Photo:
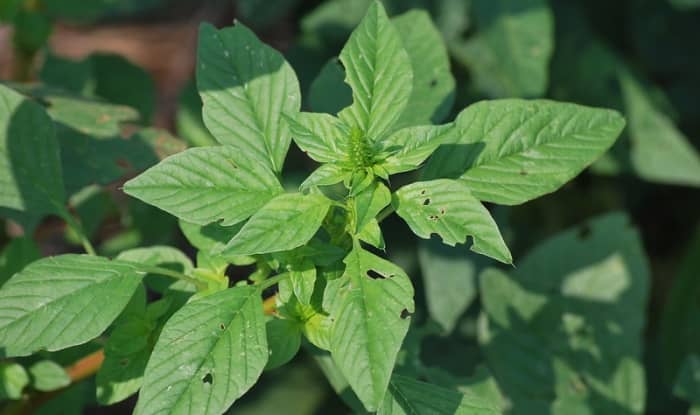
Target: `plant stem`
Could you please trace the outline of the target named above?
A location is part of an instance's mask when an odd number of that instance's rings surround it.
[[[266,289],[276,284],[285,279],[289,278],[289,274],[288,273],[284,273],[267,279],[257,284],[260,288],[261,291]]]
[[[390,204],[390,205],[380,212],[377,217],[377,221],[381,223],[382,221],[392,214],[395,210],[394,206]]]
[[[75,219],[65,207],[61,205],[59,209],[59,214],[73,231],[77,234],[83,247],[87,254],[95,256],[96,252],[88,237],[87,237],[83,228],[79,221]]]
[[[133,263],[134,265],[138,265],[144,272],[158,274],[170,277],[176,279],[186,281],[193,284],[199,288],[206,288],[203,281],[198,280],[182,273],[162,267],[154,266],[146,266],[139,264]]]

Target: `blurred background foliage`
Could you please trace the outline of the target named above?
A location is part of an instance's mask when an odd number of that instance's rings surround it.
[[[417,288],[417,314],[396,368],[397,373],[453,389],[457,393],[488,396],[512,414],[700,414],[700,52],[700,0],[384,0],[407,45],[412,35],[434,40],[434,49],[408,49],[416,77],[414,113],[433,110],[430,120],[451,120],[462,108],[478,100],[510,97],[554,99],[617,109],[625,115],[628,127],[612,150],[577,179],[555,193],[521,206],[492,209],[514,254],[515,268],[506,269],[461,247],[449,248],[434,240],[417,241],[396,217],[386,220],[387,254],[408,272]],[[95,0],[0,0],[0,78],[47,109],[56,129],[69,208],[78,215],[101,254],[112,256],[131,248],[171,244],[192,256],[194,251],[172,217],[125,195],[119,189],[124,180],[186,147],[216,144],[201,120],[201,102],[193,84],[197,26],[204,20],[223,27],[238,19],[287,56],[301,81],[305,109],[333,112],[350,99],[336,55],[365,11],[370,0]],[[94,378],[69,385],[63,368],[103,346],[105,339],[63,351],[0,362],[0,396],[5,413],[93,414],[126,413],[134,404],[133,398],[108,408],[96,405]],[[264,373],[262,381],[231,410],[235,414],[314,414],[363,412],[328,356],[306,344],[307,352],[298,356],[293,365]],[[80,251],[77,236],[56,217],[0,206],[0,284],[39,256]],[[300,151],[291,150],[285,168],[296,185],[315,167]],[[28,408],[22,402],[43,392],[43,405]],[[234,279],[246,278],[245,267],[229,272]],[[156,285],[150,286],[149,299],[158,298]]]

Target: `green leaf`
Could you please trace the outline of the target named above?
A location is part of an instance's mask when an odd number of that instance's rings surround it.
[[[355,215],[354,232],[357,233],[361,232],[371,221],[375,219],[380,212],[391,203],[391,192],[383,183],[374,181],[371,185],[355,196],[352,200],[352,208]]]
[[[71,384],[71,379],[63,367],[52,361],[48,360],[40,360],[32,365],[29,369],[29,373],[32,378],[32,387],[40,391],[46,392],[56,390]]]
[[[307,258],[293,261],[287,269],[288,270],[294,294],[301,304],[309,305],[313,294],[317,276],[316,273],[316,269],[312,261]]]
[[[696,355],[690,355],[685,359],[673,389],[674,395],[690,402],[694,405],[700,405],[700,356]]]
[[[164,326],[147,365],[138,403],[134,413],[140,415],[163,413],[188,413],[191,408],[196,408],[199,414],[221,414],[257,381],[268,359],[268,353],[261,297],[257,287],[241,286],[224,290],[188,303],[171,317]]]
[[[376,410],[383,400],[399,349],[407,332],[410,321],[409,315],[414,311],[413,296],[413,288],[407,275],[397,266],[366,251],[356,242],[353,249],[344,260],[346,267],[343,277],[344,282],[335,300],[331,314],[335,320],[331,332],[331,354],[338,367],[369,412]],[[378,278],[372,278],[378,274]]]
[[[39,250],[36,244],[32,239],[25,237],[19,237],[11,240],[0,253],[0,287],[11,277],[16,273],[20,271],[27,265],[41,257]]]
[[[381,229],[381,228],[377,219],[371,219],[360,231],[357,235],[358,239],[371,245],[381,250],[385,250],[385,243]]]
[[[340,59],[346,69],[346,81],[353,89],[353,104],[339,113],[339,117],[348,125],[359,129],[368,140],[377,141],[394,125],[408,103],[412,91],[413,78],[409,56],[404,49],[397,30],[389,20],[383,7],[379,1],[373,1],[369,7],[365,16],[359,25],[353,32],[340,54]]]
[[[44,258],[31,264],[8,281],[0,291],[0,345],[5,348],[6,356],[25,356],[41,349],[53,351],[84,343],[100,335],[119,314],[126,305],[141,282],[141,274],[134,265],[100,257],[68,254],[56,257]]]
[[[316,112],[326,113],[335,115],[341,111],[342,109],[351,105],[353,101],[352,96],[352,90],[349,85],[344,82],[345,72],[337,58],[332,58],[323,66],[319,74],[313,81],[309,90],[309,100],[311,108]]]
[[[276,197],[259,209],[220,253],[225,256],[234,255],[250,255],[277,252],[293,249],[303,245],[309,241],[319,228],[329,209],[331,201],[322,195],[313,194],[305,195],[298,193],[285,193]]]
[[[150,338],[155,327],[154,323],[143,318],[134,318],[116,327],[112,332],[104,347],[105,357],[96,377],[97,397],[98,402],[103,405],[110,405],[122,401],[137,392],[142,385],[143,377],[146,366],[151,350]]]
[[[438,126],[420,126],[404,128],[390,135],[381,143],[383,151],[391,154],[379,164],[390,174],[395,174],[414,170],[420,166],[441,144],[451,143],[457,140],[459,136],[457,128],[452,124],[447,124]]]
[[[205,225],[220,220],[223,226],[232,225],[245,220],[257,211],[282,190],[274,173],[245,152],[230,146],[193,148],[170,157],[124,184],[124,192],[155,206],[191,223]]]
[[[663,311],[661,322],[660,338],[664,377],[668,384],[673,383],[677,377],[678,370],[687,356],[693,354],[700,355],[700,334],[697,329],[700,325],[700,304],[697,300],[697,294],[700,290],[700,263],[700,227],[696,227],[694,235],[685,251],[685,255],[678,267],[678,271],[674,276],[672,285],[668,293]]]
[[[293,70],[280,53],[263,43],[240,22],[233,27],[218,30],[206,23],[200,27],[197,70],[197,85],[204,104],[203,115],[205,125],[220,143],[236,146],[266,163],[271,170],[277,173],[281,172],[285,157],[291,140],[285,124],[280,122],[282,112],[292,114],[299,110],[301,100],[298,81]]]
[[[181,137],[185,140],[192,146],[208,146],[215,145],[218,143],[206,128],[202,116],[202,109],[203,105],[194,82],[190,81],[183,89],[180,93],[175,120],[175,128],[177,135]]]
[[[189,243],[194,247],[201,251],[212,252],[221,250],[241,229],[243,223],[227,227],[222,226],[217,223],[213,223],[208,225],[202,226],[180,220],[179,225],[180,229]]]
[[[423,10],[412,10],[392,19],[405,49],[409,56],[413,74],[413,85],[412,92],[406,107],[397,123],[397,128],[407,126],[432,124],[442,122],[450,111],[454,101],[455,80],[451,73],[449,57],[444,42],[440,33],[432,22],[429,13]]]
[[[378,415],[400,415],[423,414],[446,415],[498,415],[502,413],[496,406],[482,398],[473,395],[469,395],[445,388],[398,375],[393,375],[390,382],[388,391],[381,406],[378,411]]]
[[[566,407],[584,406],[592,413],[620,413],[641,414],[644,408],[645,396],[645,374],[641,363],[642,341],[649,283],[649,270],[639,235],[623,214],[609,214],[559,234],[539,245],[522,260],[512,276],[493,270],[486,270],[480,277],[481,298],[486,317],[479,328],[478,336],[488,364],[504,393],[515,406],[535,399],[547,405],[554,399],[568,404],[553,413],[564,415],[571,413]]]
[[[265,368],[267,370],[279,367],[289,362],[297,354],[301,344],[301,332],[299,323],[291,320],[276,318],[271,318],[266,322],[267,344],[270,350],[269,359]]]
[[[395,193],[394,204],[397,214],[403,218],[415,234],[427,240],[434,233],[438,234],[444,243],[453,246],[465,243],[468,236],[472,236],[471,250],[490,257],[507,264],[512,264],[512,257],[501,235],[497,225],[486,208],[471,194],[469,185],[457,180],[440,179],[426,182],[416,182],[401,188]]]
[[[700,154],[678,128],[674,124],[672,120],[655,107],[648,93],[644,90],[643,85],[627,72],[621,72],[620,77],[626,115],[629,120],[629,132],[631,143],[631,161],[635,171],[641,178],[655,182],[700,187]]]
[[[469,253],[460,248],[448,247],[435,238],[425,241],[420,241],[418,248],[418,257],[424,284],[428,313],[433,320],[440,324],[446,333],[452,332],[459,318],[467,309],[471,305],[477,294],[476,278],[478,269],[477,256]]]
[[[455,122],[461,136],[457,142],[439,149],[427,164],[425,178],[458,177],[469,186],[472,194],[480,200],[507,205],[516,205],[554,191],[573,178],[599,157],[613,144],[625,125],[624,119],[615,111],[544,100],[508,100],[483,101],[472,105],[460,113]]]
[[[344,181],[348,179],[351,173],[351,172],[339,166],[332,164],[323,164],[311,173],[300,186],[300,190],[306,192],[313,187],[333,185]]]
[[[536,97],[545,94],[548,82],[548,71],[549,61],[554,48],[553,17],[546,0],[473,0],[472,9],[477,28],[477,34],[464,43],[455,44],[452,50],[456,58],[471,70],[477,88],[492,97]]]
[[[30,379],[25,369],[19,363],[5,362],[0,363],[0,400],[17,400],[21,398],[23,389],[29,384]]]
[[[296,144],[313,159],[322,163],[337,163],[348,162],[348,150],[345,142],[350,134],[349,128],[334,116],[327,114],[300,112],[293,116],[284,116]]]
[[[0,84],[0,206],[18,211],[27,211],[33,214],[55,213],[59,206],[63,205],[65,197],[61,169],[59,150],[55,137],[53,124],[42,107]]]

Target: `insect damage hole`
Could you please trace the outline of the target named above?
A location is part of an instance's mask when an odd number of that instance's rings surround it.
[[[408,310],[404,308],[401,312],[400,314],[400,318],[402,319],[406,319],[410,317],[411,315],[411,314]]]
[[[423,202],[423,206],[427,206],[431,204],[431,200],[430,198],[426,198]]]
[[[225,331],[225,325],[224,323],[220,323],[219,325],[219,329],[223,331],[224,329]]]
[[[202,383],[211,385],[213,382],[213,377],[211,373],[207,373],[202,379]]]
[[[373,270],[368,270],[366,273],[369,278],[374,279],[381,279],[386,278],[381,274]]]

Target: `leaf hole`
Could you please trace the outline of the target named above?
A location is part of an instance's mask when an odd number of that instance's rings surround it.
[[[368,270],[367,273],[366,273],[369,278],[374,279],[383,279],[384,277],[383,275],[373,270]]]
[[[438,82],[437,79],[432,79],[430,82],[430,87],[434,87],[436,86]]]
[[[202,383],[211,385],[213,382],[213,377],[211,373],[207,373],[202,379]]]
[[[429,218],[428,219],[432,221],[436,221],[440,218],[436,215],[431,215],[427,217]]]
[[[220,323],[219,326],[220,330],[223,330],[221,331],[225,330],[225,325],[224,323]]]
[[[401,312],[400,314],[400,318],[405,320],[411,316],[411,314],[408,310],[404,308]]]
[[[421,195],[425,195],[427,192],[425,189],[421,191],[420,194]]]
[[[431,199],[430,198],[426,198],[423,202],[423,205],[426,206],[430,205],[431,201]]]
[[[528,174],[528,172],[524,170],[522,170],[518,173],[522,176],[527,176]]]
[[[443,207],[444,208],[440,208],[440,211],[441,215],[445,215],[446,211],[447,210]]]
[[[119,364],[122,366],[127,366],[129,364],[129,360],[128,358],[124,358],[119,361]]]
[[[590,235],[591,234],[591,230],[590,226],[586,224],[587,225],[584,225],[579,229],[578,234],[579,239],[583,240],[587,239]]]

